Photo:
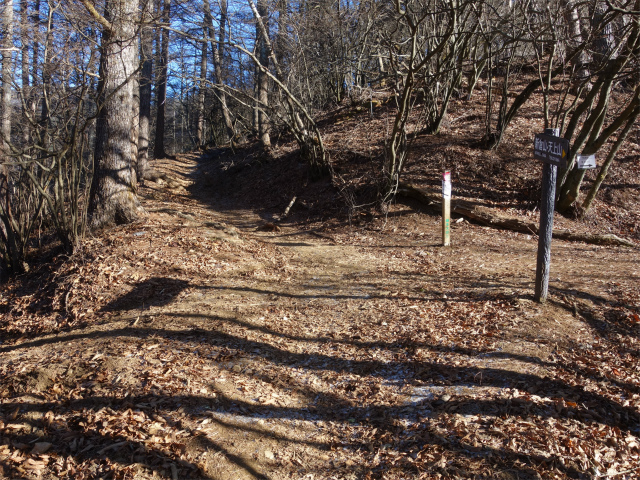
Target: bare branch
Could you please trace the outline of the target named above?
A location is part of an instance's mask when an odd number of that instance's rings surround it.
[[[94,18],[99,23],[107,30],[111,32],[113,28],[112,24],[102,15],[98,12],[94,5],[88,0],[80,0],[83,5],[85,6],[88,11]]]

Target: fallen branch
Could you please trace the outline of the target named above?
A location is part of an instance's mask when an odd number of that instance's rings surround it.
[[[98,455],[102,455],[106,452],[111,449],[117,449],[129,443],[129,441],[121,441],[107,446],[98,451]]]
[[[453,200],[451,207],[452,212],[477,222],[491,227],[538,235],[538,224],[513,217],[498,214],[487,207],[479,206],[463,200]],[[601,245],[621,245],[638,248],[635,243],[612,234],[581,234],[562,229],[554,229],[552,237],[564,240]],[[423,188],[404,183],[399,186],[398,194],[415,199],[426,205],[439,213],[441,212],[441,195],[430,192]]]
[[[148,169],[145,173],[144,180],[150,181],[156,183],[161,186],[165,185],[170,189],[184,188],[189,186],[191,182],[184,180],[180,179],[174,176],[168,174],[164,172],[153,169]]]
[[[281,221],[285,219],[288,215],[290,211],[290,210],[296,201],[297,200],[297,196],[294,196],[286,208],[284,212],[281,216],[279,220]]]

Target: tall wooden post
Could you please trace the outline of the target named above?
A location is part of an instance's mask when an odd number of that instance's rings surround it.
[[[550,270],[551,246],[557,174],[557,165],[550,163],[543,163],[543,169],[542,186],[540,212],[540,222],[536,272],[535,288],[534,299],[540,303],[544,303],[547,299]],[[545,134],[555,136],[559,136],[559,129],[545,129]]]

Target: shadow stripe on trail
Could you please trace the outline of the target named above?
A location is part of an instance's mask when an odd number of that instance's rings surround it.
[[[403,381],[410,384],[417,372],[420,378],[436,379],[444,385],[451,386],[459,385],[470,388],[476,386],[512,387],[526,392],[536,388],[531,394],[539,394],[536,386],[543,382],[546,397],[563,397],[568,395],[579,399],[582,403],[598,405],[605,409],[610,415],[596,422],[618,428],[622,431],[638,433],[640,423],[640,415],[631,407],[626,407],[601,395],[586,391],[580,386],[573,386],[559,380],[546,378],[527,373],[522,373],[500,369],[443,365],[435,362],[417,362],[413,360],[384,362],[367,360],[346,360],[322,354],[291,352],[274,346],[268,343],[243,339],[223,332],[202,330],[182,332],[150,328],[124,328],[103,332],[71,335],[40,340],[24,348],[53,343],[66,343],[70,341],[97,338],[133,337],[138,338],[159,337],[174,341],[181,337],[193,337],[194,333],[207,336],[199,340],[215,345],[232,346],[248,353],[259,352],[260,356],[276,365],[288,366],[298,365],[307,370],[357,374],[362,371],[366,375],[390,381],[397,381],[399,372],[407,376]],[[588,408],[581,407],[574,410],[589,415]],[[17,347],[5,347],[0,352],[24,347],[21,345]],[[482,413],[490,416],[495,413],[489,410]]]

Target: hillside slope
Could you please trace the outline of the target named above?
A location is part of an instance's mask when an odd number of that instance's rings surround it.
[[[440,217],[425,213],[419,204],[397,202],[384,217],[365,207],[352,210],[351,223],[340,194],[328,180],[309,182],[293,154],[264,159],[246,149],[231,157],[224,155],[187,156],[154,164],[175,181],[148,182],[140,191],[148,216],[144,221],[88,238],[81,251],[69,258],[61,257],[4,286],[1,293],[0,396],[0,476],[11,478],[200,478],[339,479],[372,478],[591,478],[603,475],[634,479],[640,464],[640,375],[638,368],[640,278],[638,249],[553,241],[551,300],[543,306],[532,301],[537,239],[530,235],[491,229],[463,221],[453,225],[452,248],[440,248]],[[273,227],[267,226],[297,195],[289,217]],[[500,202],[511,195],[497,190],[494,207],[523,210]],[[353,182],[353,195],[373,195]],[[415,163],[408,176],[427,176]]]

